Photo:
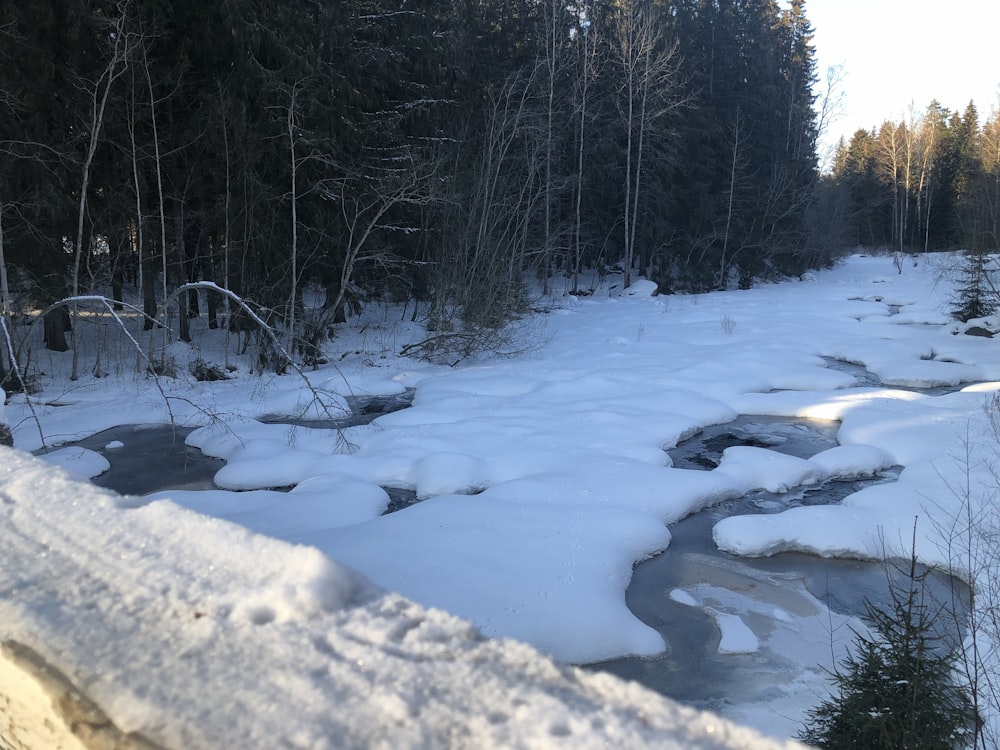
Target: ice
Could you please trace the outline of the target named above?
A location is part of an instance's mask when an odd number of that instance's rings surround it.
[[[687,606],[696,607],[700,604],[693,596],[683,589],[675,588],[670,591],[669,595],[672,600]]]
[[[757,638],[740,616],[732,614],[718,612],[710,610],[721,632],[721,636],[718,653],[727,654],[752,653],[758,651],[760,644]]]

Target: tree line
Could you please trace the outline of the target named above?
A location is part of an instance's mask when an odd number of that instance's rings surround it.
[[[923,113],[914,112],[899,122],[886,120],[878,129],[860,129],[848,140],[841,139],[837,147],[832,172],[823,179],[824,200],[841,228],[844,244],[886,248],[906,252],[957,249],[978,253],[997,250],[1000,233],[1000,113],[995,112],[982,123],[975,102],[970,102],[963,112],[948,112],[935,99]]]
[[[336,322],[371,294],[409,303],[442,345],[454,345],[502,327],[526,307],[528,283],[585,294],[584,268],[619,274],[626,287],[638,273],[656,281],[664,292],[750,286],[756,279],[802,271],[829,259],[829,243],[819,241],[817,210],[815,64],[804,0],[784,6],[770,0],[223,0],[27,0],[0,8],[0,288],[8,328],[15,313],[94,293],[137,305],[151,328],[169,313],[181,339],[190,340],[190,318],[205,315],[210,327],[241,325],[241,316],[190,282],[210,282],[254,302],[301,356],[314,356]],[[45,315],[45,346],[66,351],[74,306],[63,304]],[[302,305],[306,289],[323,292],[320,310]]]

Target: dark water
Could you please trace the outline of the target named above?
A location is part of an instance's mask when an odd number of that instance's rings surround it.
[[[104,456],[111,465],[109,470],[91,480],[96,485],[112,489],[124,495],[142,495],[166,489],[203,490],[216,488],[212,480],[216,472],[225,465],[224,461],[206,456],[197,448],[186,446],[184,440],[194,428],[160,425],[125,425],[105,430],[71,445],[90,449]],[[120,447],[107,447],[115,441],[125,444]]]
[[[809,599],[801,597],[803,590],[837,614],[861,616],[867,600],[880,607],[890,604],[890,577],[900,587],[907,582],[893,565],[845,559],[828,559],[797,553],[785,553],[766,558],[739,558],[716,549],[710,534],[715,522],[729,515],[750,512],[750,508],[723,507],[699,513],[671,527],[672,541],[667,551],[636,566],[626,596],[627,605],[639,619],[658,630],[668,645],[667,654],[653,658],[625,658],[589,666],[639,682],[669,697],[702,707],[713,708],[741,700],[776,679],[784,670],[778,658],[768,654],[766,646],[751,654],[719,653],[721,632],[714,618],[703,607],[691,606],[672,600],[670,591],[706,584],[791,612],[809,607]],[[965,597],[964,585],[946,574],[930,572],[925,590],[933,601],[950,605],[953,596]],[[774,628],[752,613],[744,618],[759,635]],[[946,621],[947,636],[954,640],[955,628]]]
[[[111,464],[110,469],[92,480],[94,484],[111,489],[124,495],[143,495],[166,490],[201,490],[216,489],[213,479],[216,473],[225,465],[225,461],[206,456],[199,449],[185,445],[185,438],[196,428],[157,424],[147,425],[123,425],[99,432],[87,438],[60,447],[76,446],[92,450],[104,456]],[[356,396],[346,397],[351,411],[334,420],[298,420],[274,417],[262,421],[330,429],[338,429],[367,424],[381,416],[411,405],[415,390],[409,389],[404,393],[391,396]],[[416,501],[415,494],[411,496],[404,490],[388,490],[392,499],[390,510],[397,510]],[[107,447],[116,442],[124,444],[117,447]]]
[[[411,388],[402,393],[385,396],[345,396],[348,409],[344,414],[331,419],[303,419],[279,415],[264,416],[261,421],[268,423],[283,424],[320,429],[330,429],[337,430],[369,424],[379,417],[409,407],[412,403],[416,390]]]
[[[766,558],[740,558],[719,550],[712,539],[712,529],[719,520],[734,515],[777,512],[800,505],[834,504],[868,484],[895,480],[895,469],[869,479],[849,482],[840,481],[778,495],[759,491],[699,512],[670,527],[672,542],[666,551],[635,566],[626,597],[627,605],[638,618],[658,631],[667,645],[667,654],[652,658],[624,658],[587,666],[636,681],[667,696],[699,707],[719,710],[728,704],[766,698],[767,690],[780,688],[802,666],[786,661],[766,645],[750,653],[720,653],[721,629],[707,607],[686,605],[671,598],[671,591],[710,586],[716,591],[732,591],[732,601],[751,607],[740,614],[756,634],[778,632],[778,625],[760,612],[771,608],[801,615],[815,613],[817,601],[839,615],[862,616],[866,601],[886,607],[891,600],[889,579],[897,586],[905,585],[905,577],[891,564],[842,559],[828,559],[797,553],[785,553]],[[725,448],[736,445],[753,445],[805,458],[836,445],[836,422],[760,417],[742,417],[732,423],[710,428],[670,451],[675,467],[711,469],[717,466]],[[931,600],[944,604],[966,595],[964,585],[946,574],[928,572],[925,589]],[[943,623],[944,635],[954,641],[960,628],[952,621]]]

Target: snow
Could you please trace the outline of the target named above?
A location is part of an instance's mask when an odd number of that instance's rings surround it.
[[[43,459],[52,464],[61,467],[76,476],[86,479],[94,478],[110,468],[110,462],[100,454],[92,450],[76,447],[69,447],[54,450],[43,455]]]
[[[80,606],[95,579],[104,587],[122,569],[120,614],[154,606],[170,622],[196,610],[207,615],[178,626],[135,626],[150,641],[149,668],[173,637],[196,642],[178,680],[195,678],[207,640],[230,642],[233,657],[267,670],[280,658],[278,716],[298,715],[283,701],[301,698],[303,736],[312,742],[356,712],[348,732],[376,731],[353,725],[430,711],[400,677],[354,675],[362,694],[377,684],[386,715],[376,720],[358,699],[336,693],[345,706],[332,715],[325,681],[340,650],[369,649],[365,659],[419,661],[423,649],[436,649],[435,671],[448,654],[489,648],[518,674],[566,670],[503,639],[521,639],[561,663],[588,663],[626,655],[655,656],[667,647],[658,632],[628,611],[624,596],[635,563],[669,547],[669,523],[757,488],[785,494],[826,481],[871,476],[892,466],[903,467],[897,481],[868,487],[835,506],[796,507],[773,514],[729,517],[715,525],[714,538],[723,550],[751,557],[792,550],[818,555],[869,558],[908,554],[915,524],[920,559],[972,577],[949,550],[947,532],[969,498],[981,503],[992,480],[988,462],[996,449],[984,405],[1000,385],[1000,355],[990,339],[961,335],[945,315],[950,287],[943,259],[929,256],[897,273],[890,257],[852,257],[833,269],[751,290],[664,297],[643,281],[621,296],[552,297],[542,334],[516,359],[477,361],[449,369],[398,358],[382,344],[402,332],[344,331],[336,345],[354,354],[302,375],[254,378],[241,373],[220,383],[161,380],[167,401],[149,380],[120,378],[67,385],[54,378],[34,402],[47,445],[63,443],[117,424],[170,421],[199,427],[187,442],[226,462],[210,492],[170,491],[127,501],[68,488],[62,474],[8,451],[4,477],[19,489],[14,507],[4,506],[24,547],[18,590],[39,577],[37,549],[80,567],[80,578],[45,585],[38,597],[1,595],[0,637],[26,638],[66,660],[77,651],[59,620]],[[840,421],[837,447],[798,459],[771,447],[730,446],[715,470],[674,469],[667,451],[706,426],[726,423],[742,413]],[[783,627],[823,631],[830,613],[817,602],[798,611],[715,587],[674,589],[670,598],[711,614],[720,633],[720,655],[781,654]],[[769,702],[721,707],[723,714],[778,737],[787,737],[828,688],[819,661],[831,668],[829,645],[781,656],[797,666],[793,678],[774,684]],[[74,667],[132,727],[149,723],[127,683],[125,657],[86,643],[91,655]],[[415,387],[413,406],[346,430],[260,422],[258,416],[328,419],[344,411],[348,396],[398,394]],[[13,396],[4,411],[19,449],[36,450],[43,443],[22,396]],[[187,702],[152,685],[148,709],[190,711],[215,732],[201,692]],[[573,676],[612,704],[626,695],[656,702],[639,689]],[[563,729],[580,741],[582,708],[559,687]],[[388,516],[386,488],[411,490],[422,501]],[[440,689],[470,713],[490,715],[458,686]],[[87,475],[97,464],[76,448],[78,459],[44,458]],[[506,724],[483,723],[481,741],[511,740]],[[864,382],[831,360],[860,364],[881,381]],[[394,656],[410,630],[421,633],[419,650]],[[931,396],[905,389],[962,385],[957,392]],[[400,626],[384,609],[404,611],[416,625]],[[60,355],[44,353],[46,370],[60,372]],[[245,630],[268,643],[244,645]],[[552,722],[531,715],[544,735]],[[331,644],[331,617],[343,639]],[[26,521],[60,517],[57,526]],[[113,611],[107,591],[95,600]]]
[[[719,749],[784,747],[709,714],[684,708],[635,685],[557,665],[516,641],[484,639],[470,623],[375,587],[367,579],[309,547],[292,545],[161,501],[134,507],[133,501],[80,483],[36,458],[0,448],[0,535],[5,563],[0,572],[0,619],[3,635],[47,656],[111,717],[122,732],[138,732],[168,747],[195,749],[228,747],[350,748],[447,746],[458,748],[509,747],[595,748],[608,746]],[[55,720],[41,712],[48,697],[0,652],[0,688],[13,721],[3,729],[40,736],[38,747],[79,745],[56,743]]]

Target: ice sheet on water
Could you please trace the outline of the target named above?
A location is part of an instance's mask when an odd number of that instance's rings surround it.
[[[757,652],[760,647],[760,642],[754,633],[739,615],[708,610],[714,617],[721,634],[718,650],[720,654],[741,654]]]

